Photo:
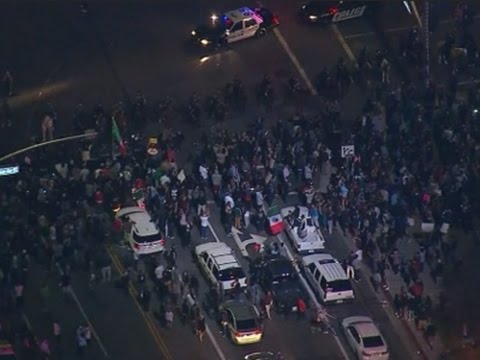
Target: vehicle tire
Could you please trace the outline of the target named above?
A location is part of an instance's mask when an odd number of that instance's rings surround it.
[[[258,30],[257,31],[255,35],[257,38],[261,38],[262,37],[266,34],[266,30],[265,28],[261,28]]]

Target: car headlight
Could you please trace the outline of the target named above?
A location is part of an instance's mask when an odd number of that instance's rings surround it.
[[[205,46],[209,44],[210,42],[210,41],[206,39],[202,39],[200,42],[201,44]]]
[[[306,9],[306,4],[302,5],[301,9],[304,10]]]
[[[192,30],[191,33],[192,36],[195,36],[196,35],[196,31],[194,30]]]
[[[318,17],[314,15],[310,15],[309,18],[309,19],[313,21],[317,20]]]

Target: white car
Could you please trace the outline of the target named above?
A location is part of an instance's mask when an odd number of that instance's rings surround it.
[[[210,19],[210,24],[202,25],[197,26],[191,33],[191,40],[202,47],[218,47],[236,42],[242,40],[254,37],[262,37],[270,30],[279,25],[278,17],[272,14],[268,9],[260,8],[255,9],[246,6],[223,13],[221,16],[212,15]]]
[[[342,322],[342,327],[348,342],[354,351],[359,360],[389,360],[389,354],[388,347],[383,337],[371,318],[364,316],[353,316],[344,319]]]
[[[230,247],[223,243],[219,242],[208,242],[196,246],[194,252],[199,265],[205,274],[211,284],[217,285],[223,291],[228,291],[233,289],[233,288],[237,280],[241,288],[245,288],[247,285],[247,278],[239,262],[235,256],[234,252]]]
[[[309,254],[321,252],[325,249],[325,239],[319,228],[315,226],[312,219],[309,214],[308,208],[303,206],[289,206],[291,207],[286,207],[281,210],[281,214],[284,221],[286,230],[296,250],[300,254]]]
[[[163,251],[165,248],[165,241],[160,230],[152,219],[150,215],[145,209],[138,207],[127,207],[119,210],[116,214],[117,218],[121,219],[122,223],[124,239],[131,247],[133,251],[140,255],[147,255]]]

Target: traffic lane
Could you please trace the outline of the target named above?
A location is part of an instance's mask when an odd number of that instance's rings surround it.
[[[365,315],[369,316],[377,323],[389,346],[392,359],[404,360],[405,356],[405,349],[409,349],[411,354],[416,352],[410,343],[405,341],[405,337],[400,337],[394,323],[395,319],[379,300],[373,290],[372,286],[368,283],[369,279],[365,273],[359,283],[352,282],[356,297],[352,303],[339,305],[331,305],[327,306],[328,312],[333,315],[336,321],[336,325],[339,326],[341,321],[346,317],[358,315]],[[336,258],[341,261],[349,256],[351,251],[355,250],[352,242],[341,234],[339,229],[334,229],[334,235],[324,234],[326,241],[326,251],[330,253]],[[287,200],[287,204],[277,197],[274,204],[280,207],[298,205],[298,200],[296,196],[290,196]],[[291,250],[291,241],[285,233],[281,233],[280,240],[285,242]],[[343,343],[346,345],[346,339],[342,336]]]
[[[109,354],[110,358],[115,359],[123,359],[127,360],[139,357],[143,359],[166,359],[153,339],[138,309],[132,302],[127,292],[115,287],[113,282],[105,283],[99,283],[95,288],[94,292],[89,291],[87,274],[81,274],[73,279],[72,284],[76,295],[80,303]]]
[[[349,309],[347,313],[343,314],[343,318],[348,316],[359,315],[366,315],[371,317],[378,325],[388,344],[391,358],[401,360],[405,358],[405,348],[411,349],[410,344],[406,344],[397,332],[398,330],[394,325],[391,318],[384,307],[385,305],[380,302],[371,285],[368,283],[370,280],[367,274],[361,274],[362,279],[357,283],[353,283],[356,297],[355,301]],[[336,229],[332,236],[327,235],[327,247],[329,252],[340,261],[348,257],[351,251],[355,249],[352,242],[342,234],[340,229]]]
[[[59,279],[55,276],[46,277],[46,270],[41,266],[32,260],[30,267],[25,295],[24,312],[28,320],[31,324],[33,330],[38,339],[48,338],[56,356],[53,358],[60,358],[58,349],[54,344],[52,325],[54,320],[58,320],[61,326],[62,334],[62,340],[60,348],[60,352],[64,358],[73,359],[77,357],[76,331],[80,325],[85,325],[86,321],[73,300],[65,296],[59,286]],[[95,339],[93,338],[87,349],[86,355],[93,359],[103,359],[104,355]],[[43,300],[41,294],[41,288],[46,281],[48,285],[48,295],[45,308],[46,311],[42,311]]]
[[[217,89],[222,88],[237,75],[248,87],[253,87],[263,74],[270,74],[278,69],[289,69],[291,65],[287,56],[272,34],[267,34],[263,39],[248,39],[232,45],[230,50],[225,50],[211,56],[204,62],[199,61],[205,56],[202,52],[190,51],[186,45],[192,29],[198,24],[209,20],[209,16],[214,8],[227,9],[238,7],[243,4],[238,1],[230,1],[220,7],[218,2],[204,4],[194,3],[187,7],[170,6],[154,3],[133,8],[129,6],[117,6],[113,8],[102,4],[95,5],[94,10],[100,32],[110,46],[109,51],[120,75],[128,85],[128,89],[140,89],[149,96],[170,95],[185,99],[194,91],[201,94],[210,93]],[[135,23],[135,31],[125,31],[132,27]]]
[[[279,351],[288,359],[343,359],[342,355],[333,337],[312,332],[308,320],[296,320],[296,314],[293,314],[287,318],[281,315],[273,314],[273,319],[265,321],[265,335],[261,343],[252,346],[253,350],[275,351]],[[212,206],[209,219],[210,223],[220,240],[236,250],[237,256],[240,260],[247,274],[248,274],[248,260],[242,257],[240,251],[231,236],[226,236],[225,232],[220,220],[219,209]]]
[[[211,343],[206,336],[203,343],[199,342],[195,335],[193,327],[189,321],[184,325],[180,322],[178,313],[174,313],[174,326],[170,329],[165,329],[162,325],[159,316],[160,305],[156,296],[152,294],[150,305],[150,316],[154,319],[153,323],[167,349],[172,359],[186,359],[193,358],[201,360],[207,360],[219,357]],[[178,257],[176,266],[177,274],[180,274],[186,271],[192,275],[194,268],[192,258],[189,249],[176,246],[177,254]],[[112,249],[114,254],[124,268],[132,266],[132,256],[130,251],[123,247],[115,246]],[[202,298],[209,288],[202,285],[202,280],[198,274],[195,274],[200,281]],[[133,286],[137,289],[136,272],[131,277]],[[147,282],[148,288],[153,292],[154,285],[148,277]],[[167,249],[176,242],[169,239],[170,243],[167,242]],[[140,266],[145,267],[145,258],[140,260]]]

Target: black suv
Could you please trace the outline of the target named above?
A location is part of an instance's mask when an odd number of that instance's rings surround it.
[[[263,259],[261,262],[257,263],[254,269],[256,278],[264,291],[271,291],[274,301],[275,310],[280,313],[288,313],[292,311],[296,311],[296,300],[301,296],[306,303],[308,301],[308,297],[305,292],[303,287],[298,278],[298,276],[290,260],[281,256],[272,256]]]

